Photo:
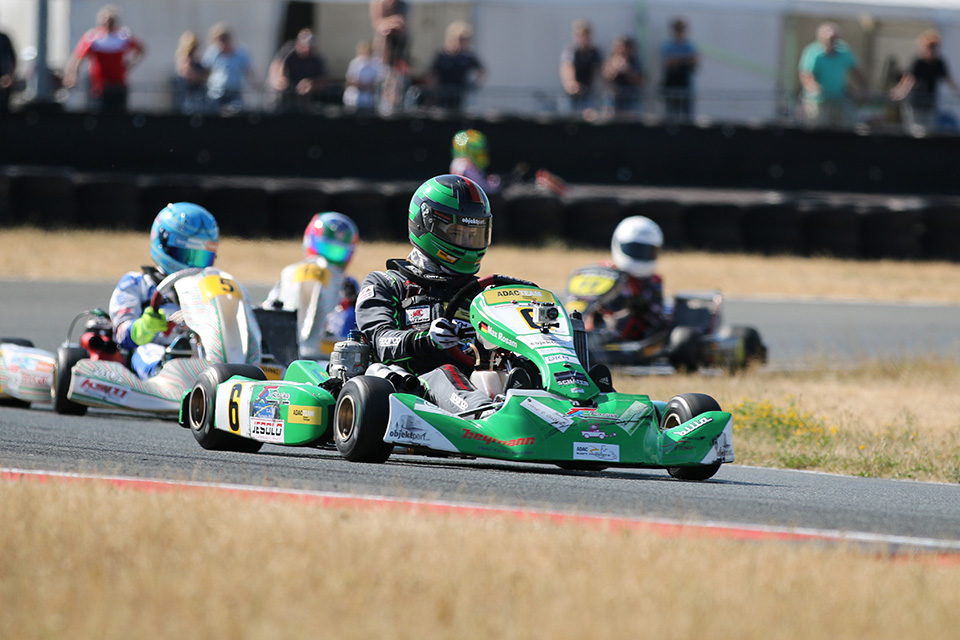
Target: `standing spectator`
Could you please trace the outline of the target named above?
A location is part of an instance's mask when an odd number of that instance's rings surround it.
[[[281,47],[270,66],[270,80],[273,87],[280,95],[279,110],[284,111],[306,111],[320,102],[321,94],[327,83],[326,66],[323,57],[316,51],[314,34],[308,27],[300,30],[294,42]]]
[[[143,56],[144,46],[126,27],[120,27],[118,9],[110,4],[98,10],[96,27],[86,32],[78,43],[66,65],[63,84],[67,89],[75,86],[80,64],[85,58],[88,62],[89,82],[88,107],[105,113],[122,113],[126,111],[128,94],[127,73]]]
[[[612,97],[614,115],[619,116],[634,114],[638,110],[640,103],[640,93],[644,80],[643,71],[636,50],[636,43],[632,38],[626,35],[620,35],[614,42],[610,55],[604,63],[602,70],[603,78],[609,85]]]
[[[194,32],[186,31],[180,37],[175,55],[175,68],[177,79],[177,103],[180,110],[185,113],[196,113],[203,110],[206,90],[206,84],[209,73],[199,60],[200,40]]]
[[[406,21],[406,17],[409,8],[406,0],[370,0],[370,13],[371,23],[375,36],[373,48],[386,66],[393,66],[401,61],[407,62],[408,35]]]
[[[903,107],[904,125],[908,127],[919,126],[928,129],[934,126],[937,109],[937,92],[939,80],[943,80],[956,94],[960,95],[960,89],[950,75],[946,61],[939,55],[940,35],[935,29],[924,31],[918,38],[919,54],[914,60],[908,72],[902,76],[901,80],[890,92],[892,100],[901,101],[909,96],[911,100]]]
[[[370,0],[370,18],[374,35],[373,48],[374,54],[383,65],[383,74],[379,104],[380,111],[385,114],[390,114],[400,109],[406,92],[410,84],[410,68],[408,60],[409,36],[406,18],[410,4],[405,0]]]
[[[17,57],[10,38],[4,33],[0,32],[0,114],[9,112],[9,104],[16,77],[15,74],[17,63]]]
[[[850,123],[850,99],[848,89],[848,78],[852,78],[858,85],[861,93],[865,92],[867,83],[855,56],[844,41],[840,39],[840,27],[834,23],[826,22],[818,26],[816,40],[803,49],[799,65],[799,76],[803,89],[803,107],[808,124],[815,126],[842,126]]]
[[[582,113],[589,109],[595,109],[594,81],[601,69],[603,62],[601,51],[592,44],[592,28],[589,22],[577,19],[572,25],[573,44],[567,46],[561,54],[560,75],[564,90],[569,98],[571,110]]]
[[[662,86],[667,118],[675,120],[691,120],[693,109],[693,76],[699,64],[699,55],[695,47],[687,38],[687,24],[682,18],[675,18],[671,24],[672,38],[663,44],[661,51],[661,60],[663,69]]]
[[[343,96],[343,104],[349,111],[372,111],[376,108],[379,90],[384,74],[384,67],[380,60],[372,57],[372,44],[368,41],[361,41],[356,47],[356,57],[351,60],[346,71],[345,80],[346,85]]]
[[[485,69],[479,59],[470,49],[470,43],[473,33],[472,27],[465,22],[455,21],[446,28],[444,48],[437,53],[430,68],[428,83],[433,88],[436,98],[435,104],[442,108],[459,111],[466,91],[482,83],[486,73]]]
[[[244,48],[234,48],[232,35],[226,24],[219,23],[211,27],[209,36],[210,44],[202,58],[202,65],[209,70],[207,93],[208,108],[226,113],[236,113],[244,108],[243,91],[244,79],[256,89],[258,84],[253,73],[249,56]]]

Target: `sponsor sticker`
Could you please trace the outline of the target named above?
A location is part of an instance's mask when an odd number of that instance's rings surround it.
[[[574,356],[568,355],[565,353],[560,353],[552,355],[548,355],[544,357],[545,364],[560,363],[566,363],[579,364],[579,360]]]
[[[613,437],[617,434],[609,433],[599,430],[598,425],[591,425],[590,429],[586,431],[581,431],[582,437],[589,439],[593,438],[601,440]]]
[[[548,423],[559,431],[564,433],[573,423],[573,419],[559,412],[530,397],[520,402],[520,406],[534,415]]]
[[[287,422],[294,424],[321,425],[322,421],[322,409],[318,407],[295,405],[289,405],[287,412]]]
[[[118,400],[124,398],[128,390],[88,378],[84,378],[80,386],[81,391],[85,394],[101,398],[107,400]]]
[[[704,416],[691,423],[682,429],[673,433],[674,436],[681,437],[688,435],[700,427],[710,423],[714,419]]]
[[[576,385],[589,386],[589,381],[583,372],[570,370],[555,372],[554,377],[558,385]]]
[[[406,309],[406,321],[408,326],[415,325],[430,321],[430,309],[429,305],[424,305],[422,306],[417,306]]]
[[[257,418],[251,419],[251,436],[260,441],[278,443],[283,443],[284,439],[283,435],[284,427],[283,421]]]
[[[520,302],[533,302],[556,303],[556,298],[548,291],[542,289],[523,287],[525,288],[494,289],[483,293],[483,297],[488,304],[496,304]]]
[[[462,428],[462,438],[469,440],[476,440],[484,442],[486,444],[496,444],[508,447],[512,447],[532,445],[535,441],[535,437],[519,438],[504,440],[494,438],[489,435],[473,431],[467,428]]]
[[[372,284],[362,288],[358,294],[356,304],[358,305],[364,301],[374,296],[374,286]]]
[[[573,445],[573,459],[578,460],[590,460],[606,462],[618,462],[620,459],[619,445],[587,442],[575,442]]]

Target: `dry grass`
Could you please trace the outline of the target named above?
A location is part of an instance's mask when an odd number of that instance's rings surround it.
[[[708,393],[735,414],[735,452],[739,463],[763,466],[809,469],[857,475],[960,483],[960,393],[960,369],[955,361],[933,357],[911,361],[867,361],[839,370],[813,364],[806,370],[785,372],[757,370],[736,376],[682,376],[634,378],[614,375],[618,390],[645,394],[664,400],[678,393],[692,391]]]
[[[770,543],[765,545],[694,537],[665,540],[650,532],[601,530],[581,525],[496,517],[478,518],[325,509],[317,506],[204,493],[133,493],[102,485],[0,483],[0,595],[0,637],[27,640],[53,637],[101,640],[135,638],[594,638],[598,637],[733,638],[953,638],[959,621],[960,574],[955,568],[923,562],[897,562],[849,549]]]
[[[728,296],[816,297],[960,303],[960,264],[943,262],[849,261],[821,258],[771,257],[693,253],[666,253],[660,263],[668,291],[721,289]],[[0,229],[0,278],[87,280],[115,280],[125,272],[149,261],[147,237],[142,233],[115,233],[84,231],[51,232],[28,228]],[[482,273],[500,273],[529,279],[554,290],[563,288],[567,277],[574,268],[607,258],[609,252],[555,246],[535,248],[511,246],[493,246],[488,253]],[[226,237],[222,242],[217,264],[244,284],[272,284],[283,267],[302,256],[298,241],[246,241]],[[373,270],[382,269],[386,258],[406,256],[409,245],[388,243],[360,243],[350,271],[360,277]]]

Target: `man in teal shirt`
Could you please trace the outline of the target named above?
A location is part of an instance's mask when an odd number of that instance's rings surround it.
[[[841,126],[849,124],[850,101],[848,94],[848,76],[854,80],[861,93],[865,93],[867,84],[856,57],[850,50],[846,43],[839,38],[840,30],[836,24],[827,22],[821,25],[817,31],[817,40],[806,47],[802,53],[799,66],[800,80],[803,87],[803,98],[804,110],[808,123],[814,126]]]

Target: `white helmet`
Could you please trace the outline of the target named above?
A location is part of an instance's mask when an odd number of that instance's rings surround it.
[[[657,256],[663,243],[663,233],[659,226],[647,217],[641,216],[632,216],[624,219],[619,223],[614,232],[611,244],[612,257],[617,268],[639,278],[649,277],[655,273]]]

